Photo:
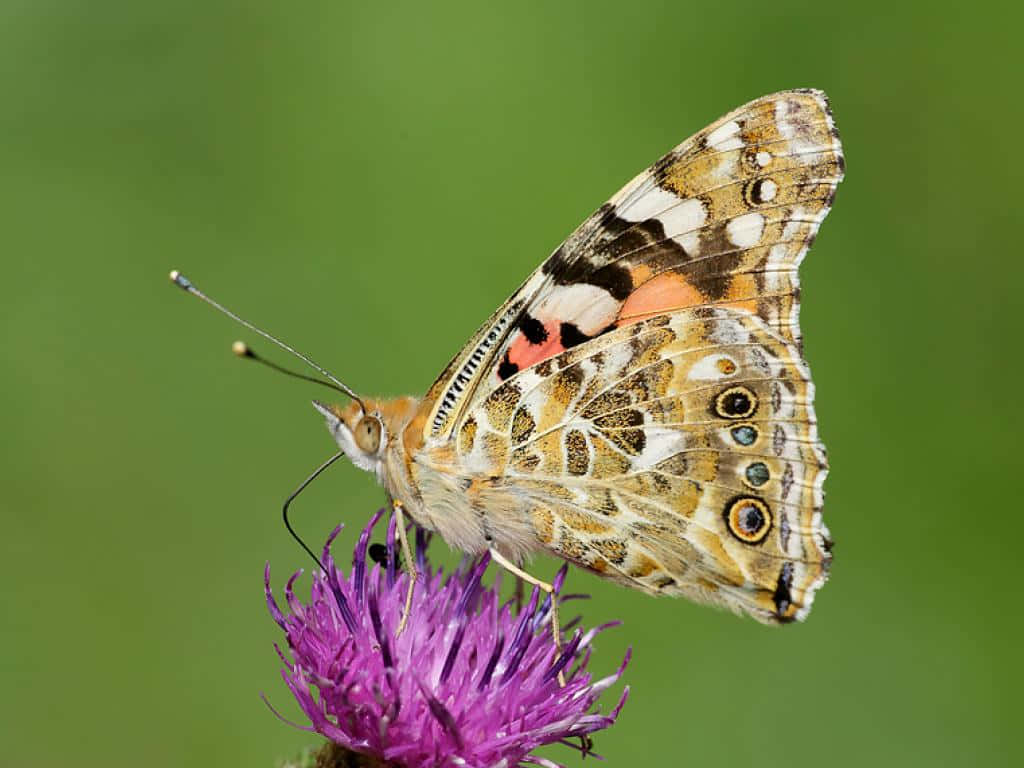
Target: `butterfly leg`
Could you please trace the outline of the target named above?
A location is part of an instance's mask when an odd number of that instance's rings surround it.
[[[561,653],[561,636],[557,597],[554,593],[553,585],[536,578],[525,572],[492,547],[489,551],[493,560],[520,579],[537,587],[550,596],[551,600],[551,621],[553,638],[557,653]],[[558,673],[558,682],[561,687],[565,687],[566,683],[561,669]]]
[[[409,581],[403,610],[399,625],[395,634],[396,639],[405,630],[410,614],[415,585],[420,575],[416,568],[408,541],[405,522],[404,507],[400,501],[392,499],[391,503],[396,517],[396,530],[401,546],[406,568],[409,574]]]

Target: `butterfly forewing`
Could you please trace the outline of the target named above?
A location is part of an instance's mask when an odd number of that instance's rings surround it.
[[[512,374],[620,325],[690,306],[731,304],[756,313],[783,337],[799,341],[796,269],[828,211],[844,167],[841,147],[826,97],[819,90],[787,91],[760,98],[730,113],[686,141],[633,180],[578,228],[495,314],[453,360],[429,392],[418,427],[424,438],[447,437],[466,404]]]

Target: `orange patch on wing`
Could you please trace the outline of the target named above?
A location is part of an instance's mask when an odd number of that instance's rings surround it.
[[[654,272],[649,265],[642,263],[633,266],[629,269],[632,285],[638,287],[650,280]]]
[[[627,297],[620,310],[617,324],[621,326],[633,323],[674,310],[704,304],[706,300],[700,292],[682,275],[672,272],[665,272],[642,284]]]
[[[731,308],[744,310],[752,314],[756,314],[757,308],[757,299],[749,299],[747,300],[733,301],[729,302],[725,302],[720,306]]]
[[[509,360],[518,366],[518,370],[523,370],[558,354],[566,350],[560,342],[560,329],[556,323],[544,324],[548,335],[544,341],[538,344],[531,343],[521,331],[508,349]]]
[[[757,310],[757,301],[756,297],[759,291],[752,275],[748,274],[741,274],[735,276],[731,282],[727,296],[728,301],[724,302],[722,306],[745,310],[755,314]]]

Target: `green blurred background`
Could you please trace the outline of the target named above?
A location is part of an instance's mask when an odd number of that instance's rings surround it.
[[[311,354],[363,392],[420,393],[470,332],[589,212],[662,152],[726,111],[765,92],[808,85],[829,91],[844,140],[849,174],[803,272],[805,346],[817,380],[819,416],[833,466],[825,514],[837,542],[834,572],[807,624],[777,631],[683,602],[657,601],[575,573],[569,587],[594,593],[587,619],[627,622],[601,639],[597,666],[609,670],[632,643],[631,698],[617,726],[596,741],[611,765],[1020,765],[1019,510],[1021,325],[1019,32],[1023,18],[999,4],[789,3],[522,2],[496,9],[474,4],[307,2],[4,0],[0,5],[0,216],[2,231],[3,526],[0,530],[0,764],[14,766],[271,766],[312,740],[274,719],[257,694],[297,718],[271,646],[278,634],[263,605],[261,571],[270,559],[277,581],[307,562],[280,525],[279,503],[333,448],[309,400],[318,391],[233,359],[228,344],[245,333],[167,284],[166,271],[177,266],[213,295]],[[317,543],[340,518],[350,522],[339,551],[383,498],[369,476],[341,464],[311,488],[296,507],[297,526]],[[577,765],[575,754],[561,748],[544,753]]]

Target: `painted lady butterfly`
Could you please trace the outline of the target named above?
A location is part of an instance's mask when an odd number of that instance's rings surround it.
[[[842,150],[826,97],[817,90],[796,90],[765,96],[730,113],[685,142],[638,176],[580,226],[477,331],[422,398],[355,399],[345,407],[316,403],[341,450],[360,468],[373,472],[402,512],[467,554],[485,553],[534,584],[551,589],[518,568],[532,552],[545,551],[628,587],[720,605],[772,624],[805,618],[829,568],[831,543],[821,515],[827,456],[817,434],[811,375],[801,353],[797,270],[831,205],[844,169]]]

